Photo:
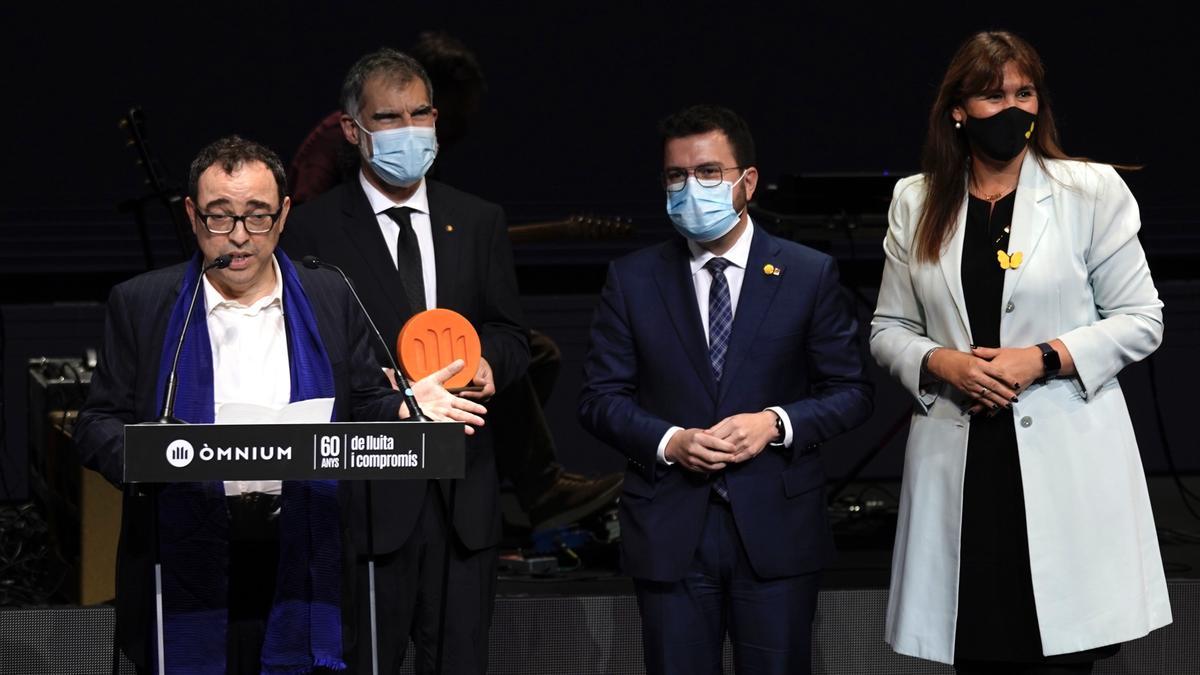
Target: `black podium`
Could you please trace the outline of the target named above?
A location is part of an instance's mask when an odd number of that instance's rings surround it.
[[[462,478],[465,470],[465,439],[462,422],[349,422],[345,423],[239,425],[217,424],[142,424],[125,426],[124,483],[139,483],[247,480],[373,480]]]
[[[125,484],[156,484],[179,482],[285,480],[364,480],[459,479],[465,475],[465,436],[461,422],[395,422],[365,422],[243,425],[225,424],[172,424],[150,423],[125,426],[125,459],[123,474]],[[154,554],[155,558],[156,647],[160,675],[164,675],[162,577],[157,542],[157,491],[150,487],[155,499]],[[371,612],[372,673],[378,673],[373,544],[367,543],[371,551],[368,562]],[[367,533],[373,532],[369,481],[367,485]],[[454,483],[451,483],[450,511],[452,523]]]

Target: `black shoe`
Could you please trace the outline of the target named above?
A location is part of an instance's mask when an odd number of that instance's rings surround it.
[[[593,479],[577,474],[563,472],[551,487],[538,498],[537,502],[529,510],[529,516],[533,529],[538,530],[555,527],[575,522],[613,503],[619,494],[623,480],[623,474],[615,473]]]

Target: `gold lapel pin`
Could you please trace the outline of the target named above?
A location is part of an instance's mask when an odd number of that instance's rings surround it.
[[[448,232],[453,232],[454,230],[454,226],[449,224],[445,226],[445,231]]]
[[[783,270],[783,267],[776,266],[770,263],[766,263],[762,269],[764,274],[768,276],[780,276]]]

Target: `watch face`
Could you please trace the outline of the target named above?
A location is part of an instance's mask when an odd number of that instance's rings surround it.
[[[1042,348],[1043,365],[1047,375],[1055,374],[1061,367],[1061,361],[1057,351],[1048,345],[1038,345]]]

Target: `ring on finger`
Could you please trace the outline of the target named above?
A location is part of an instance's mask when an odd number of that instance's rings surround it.
[[[991,391],[986,387],[981,387],[979,393],[980,396],[986,396]]]

